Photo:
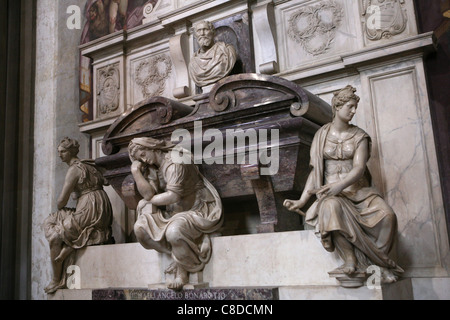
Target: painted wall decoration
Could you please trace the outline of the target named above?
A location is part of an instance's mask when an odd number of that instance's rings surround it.
[[[86,20],[80,41],[81,45],[118,31],[135,27],[143,23],[144,16],[143,7],[151,5],[155,7],[159,0],[87,0],[84,9],[84,13]],[[82,122],[93,120],[92,83],[92,71],[91,60],[86,57],[80,56],[80,68],[79,72],[80,82],[80,108],[82,112]]]

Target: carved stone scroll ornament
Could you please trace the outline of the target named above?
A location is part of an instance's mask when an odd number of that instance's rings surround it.
[[[119,108],[120,102],[120,72],[117,64],[113,64],[99,70],[97,80],[97,115],[101,115],[100,116],[109,114],[115,111]]]
[[[405,0],[363,0],[363,6],[364,28],[368,39],[373,41],[385,38],[390,38],[405,31],[407,24],[407,15],[405,7],[404,9]]]
[[[331,120],[331,108],[315,95],[289,81],[282,78],[259,74],[248,74],[243,74],[233,75],[219,81],[211,90],[209,98],[209,107],[216,112],[220,113],[227,112],[231,112],[241,105],[248,104],[261,106],[268,103],[272,100],[285,99],[292,96],[294,100],[290,107],[290,114],[296,117],[303,117],[317,123],[326,123],[326,119]],[[255,103],[254,97],[266,95],[270,92],[270,99],[265,98]]]
[[[164,93],[166,85],[166,81],[170,75],[172,71],[172,64],[170,59],[167,55],[161,54],[162,55],[153,56],[146,60],[139,63],[136,69],[135,74],[135,80],[136,84],[140,87],[142,94],[145,99],[156,96],[160,96]]]
[[[342,6],[338,3],[334,1],[327,1],[319,4],[305,7],[297,11],[290,17],[288,33],[289,37],[294,41],[302,45],[305,51],[314,56],[322,54],[329,50],[336,34],[336,30],[340,27],[344,13]]]
[[[256,28],[255,29],[258,36],[260,46],[261,58],[261,64],[259,65],[260,73],[265,74],[274,74],[279,72],[277,48],[276,47],[276,33],[274,7],[273,2],[268,3],[264,3],[255,7],[253,10],[253,17]]]
[[[110,127],[105,134],[102,145],[102,150],[105,155],[111,155],[117,152],[128,144],[129,140],[126,140],[131,136],[154,129],[159,128],[171,122],[186,116],[192,112],[192,107],[183,104],[160,96],[152,97],[129,109],[119,117]]]

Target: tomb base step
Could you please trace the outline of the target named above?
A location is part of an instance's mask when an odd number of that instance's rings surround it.
[[[258,301],[293,300],[412,300],[413,298],[411,279],[404,279],[392,284],[371,287],[365,286],[357,288],[346,288],[334,285],[322,285],[314,286],[310,285],[300,286],[286,286],[274,288],[252,287],[220,288],[205,288],[187,289],[179,291],[164,289],[126,288],[91,289],[69,290],[70,289],[59,290],[54,294],[48,296],[50,300],[163,300],[174,301],[178,300],[191,301],[224,301],[233,300],[238,301],[253,300]]]

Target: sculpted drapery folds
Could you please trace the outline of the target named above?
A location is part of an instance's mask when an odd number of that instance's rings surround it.
[[[66,280],[65,276],[67,267],[73,263],[75,250],[89,246],[109,243],[113,242],[111,225],[113,216],[111,203],[103,187],[107,182],[92,160],[80,160],[77,156],[80,147],[76,140],[64,138],[58,147],[59,156],[69,167],[61,193],[57,201],[57,211],[49,215],[44,224],[45,236],[49,243],[53,275],[52,281],[45,289],[46,293],[51,293],[66,286]],[[71,193],[75,195],[77,202],[76,208],[66,208]]]
[[[216,190],[209,181],[205,179],[195,164],[174,163],[171,156],[171,151],[175,146],[164,141],[148,138],[136,138],[131,141],[128,148],[130,158],[132,162],[131,170],[139,192],[143,198],[139,203],[137,207],[138,218],[134,226],[136,236],[141,245],[147,249],[154,249],[160,252],[170,254],[174,261],[165,272],[168,273],[175,273],[174,280],[168,284],[168,288],[180,291],[189,280],[189,274],[201,271],[209,260],[211,253],[211,245],[210,234],[218,230],[223,222],[222,207],[221,200]]]
[[[334,116],[333,121],[317,131],[312,144],[310,165],[312,169],[303,192],[299,200],[286,200],[284,204],[289,210],[305,215],[306,222],[315,227],[319,234],[324,248],[331,252],[336,250],[344,262],[342,266],[331,272],[345,274],[350,276],[357,272],[365,272],[370,265],[378,265],[382,271],[382,282],[395,282],[403,270],[388,256],[395,240],[397,224],[396,216],[392,209],[382,198],[379,192],[371,183],[371,177],[366,165],[370,156],[371,140],[365,131],[349,123],[355,114],[359,98],[355,93],[356,89],[349,86],[335,93],[332,103]],[[312,195],[316,195],[317,199],[304,214],[300,209],[305,206]]]
[[[199,49],[190,60],[189,71],[191,77],[197,86],[202,87],[212,84],[220,80],[230,74],[236,62],[237,58],[236,49],[231,45],[220,41],[214,42],[215,29],[212,23],[208,21],[202,21],[195,26],[195,36],[200,47]]]

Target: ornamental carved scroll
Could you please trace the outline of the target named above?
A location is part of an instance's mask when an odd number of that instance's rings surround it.
[[[120,79],[119,62],[105,67],[98,70],[97,79],[97,116],[103,116],[112,113],[118,109],[120,104]]]
[[[289,20],[288,36],[294,41],[302,45],[305,51],[314,56],[322,54],[329,50],[336,36],[336,31],[341,25],[344,15],[344,11],[342,7],[338,2],[332,1],[328,1],[318,4],[304,7],[292,14]]]
[[[368,39],[373,41],[383,39],[388,39],[404,32],[407,26],[407,15],[406,8],[404,8],[405,0],[363,0],[363,10],[364,28]]]

